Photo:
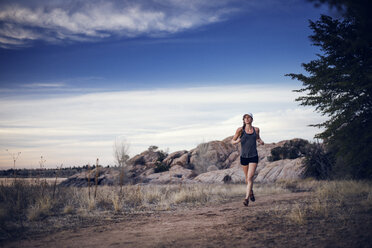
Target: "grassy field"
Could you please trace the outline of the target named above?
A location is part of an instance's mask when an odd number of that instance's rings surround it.
[[[62,187],[41,180],[37,183],[30,184],[26,181],[16,180],[11,183],[0,185],[0,242],[5,242],[10,240],[27,238],[44,234],[53,231],[119,222],[126,216],[141,213],[153,213],[159,211],[176,211],[181,208],[191,208],[211,203],[221,204],[232,199],[244,198],[246,185],[236,184],[214,185],[210,184],[156,185],[129,185],[121,187],[117,186],[88,187],[84,188]],[[372,182],[358,181],[328,181],[302,180],[300,181],[283,181],[272,184],[255,184],[255,194],[260,196],[281,194],[306,191],[311,192],[311,197],[285,205],[268,206],[267,211],[276,216],[295,225],[302,226],[316,219],[332,219],[346,225],[354,220],[355,214],[360,213],[371,215],[372,211]]]

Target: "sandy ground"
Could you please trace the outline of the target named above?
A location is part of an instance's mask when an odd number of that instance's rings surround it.
[[[243,206],[242,199],[235,198],[231,202],[215,205],[211,204],[201,207],[194,207],[190,209],[180,209],[173,211],[159,212],[135,215],[129,215],[118,223],[63,231],[35,239],[16,241],[4,244],[4,247],[370,247],[371,241],[371,221],[364,221],[371,217],[371,213],[364,213],[350,221],[342,222],[332,219],[315,219],[301,225],[289,221],[280,209],[285,209],[289,210],[299,202],[311,199],[311,192],[299,192],[273,195],[257,196],[256,202],[250,203],[249,207]]]

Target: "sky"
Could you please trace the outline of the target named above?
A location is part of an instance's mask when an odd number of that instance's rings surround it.
[[[308,37],[312,32],[309,27],[309,20],[317,20],[321,14],[329,14],[328,8],[316,8],[309,2],[301,0],[240,0],[194,1],[168,0],[86,1],[1,0],[0,5],[0,169],[13,168],[12,156],[21,153],[16,162],[17,168],[38,168],[41,155],[45,161],[45,167],[68,166],[77,166],[94,163],[98,157],[102,165],[114,165],[113,148],[115,142],[124,142],[129,145],[130,156],[140,153],[153,144],[169,152],[185,149],[189,150],[204,142],[223,139],[234,134],[237,128],[242,125],[242,115],[251,111],[255,117],[252,125],[260,127],[262,139],[268,143],[294,138],[304,138],[312,141],[315,134],[322,130],[307,125],[321,122],[327,119],[312,108],[300,106],[295,100],[300,94],[292,91],[301,88],[302,84],[284,75],[288,73],[304,73],[301,63],[312,61],[320,51],[312,45]]]

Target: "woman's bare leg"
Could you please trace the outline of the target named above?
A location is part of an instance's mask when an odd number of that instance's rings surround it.
[[[248,198],[253,187],[253,178],[257,165],[257,163],[250,163],[248,164],[250,165],[246,166],[248,171],[247,176],[248,181],[247,185],[246,198]]]
[[[250,166],[246,165],[248,166],[241,166],[243,167],[243,171],[245,176],[245,182],[247,185],[248,181],[248,167]]]

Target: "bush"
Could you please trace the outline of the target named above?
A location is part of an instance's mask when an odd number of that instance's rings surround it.
[[[168,153],[163,151],[164,150],[158,150],[160,151],[156,151],[158,157],[156,162],[155,163],[155,167],[154,172],[157,173],[165,171],[168,171],[170,168],[170,166],[163,163],[163,161],[168,155]],[[150,150],[154,151],[158,149],[158,147],[154,146],[150,146],[149,150]]]
[[[170,166],[163,163],[159,161],[156,161],[154,172],[157,173],[167,171],[170,169]]]
[[[269,161],[275,161],[283,159],[294,159],[300,157],[305,157],[304,163],[305,169],[304,175],[306,178],[310,177],[322,180],[323,179],[328,179],[331,177],[332,169],[334,166],[336,161],[335,160],[332,152],[327,152],[322,144],[316,143],[309,143],[308,141],[300,139],[297,139],[288,141],[281,147],[276,147],[271,150],[271,156],[267,157]]]
[[[161,150],[159,151],[157,151],[158,158],[157,161],[161,162],[162,161],[169,155],[165,152]]]
[[[140,156],[142,157],[138,157],[134,162],[134,165],[144,165],[146,162],[144,158],[145,157]]]
[[[334,165],[335,161],[334,157],[331,152],[326,152],[324,148],[321,144],[317,143],[313,143],[308,146],[308,149],[306,153],[304,162],[305,168],[305,177],[313,177],[317,179],[329,179],[331,175],[333,165]]]
[[[295,139],[297,140],[292,140],[288,141],[281,147],[276,147],[271,150],[271,156],[267,157],[269,161],[275,161],[283,159],[294,159],[296,158],[305,156],[306,153],[309,145],[309,142],[305,140],[301,139]]]

